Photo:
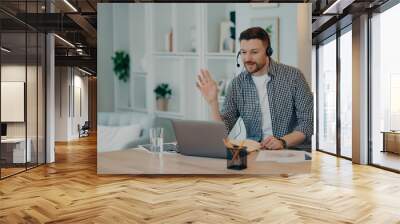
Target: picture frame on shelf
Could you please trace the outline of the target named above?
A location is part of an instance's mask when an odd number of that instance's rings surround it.
[[[265,30],[266,30],[270,37],[271,44],[272,50],[273,48],[273,53],[271,57],[276,61],[279,62],[279,17],[256,17],[251,19],[251,26],[254,27],[261,27]]]
[[[168,31],[165,35],[165,41],[164,46],[165,44],[164,48],[165,46],[165,52],[172,52],[174,51],[173,40],[173,30],[171,27],[170,31]]]
[[[234,51],[234,39],[231,38],[231,32],[232,22],[228,21],[224,21],[220,23],[220,32],[219,51],[221,53],[233,53]]]

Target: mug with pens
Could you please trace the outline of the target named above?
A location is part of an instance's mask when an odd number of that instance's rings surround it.
[[[223,139],[223,141],[227,150],[226,152],[227,154],[227,168],[230,169],[239,170],[246,169],[247,167],[247,147],[244,146],[244,141],[241,141],[240,145],[235,145],[230,142],[226,139]]]

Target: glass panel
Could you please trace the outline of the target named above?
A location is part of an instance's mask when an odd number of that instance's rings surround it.
[[[39,59],[38,68],[38,123],[38,164],[42,164],[45,163],[45,86],[46,88],[45,81],[45,62],[46,58],[45,47],[45,35],[40,33],[38,37],[39,38],[38,53],[38,61]]]
[[[37,165],[37,144],[37,134],[38,130],[37,119],[38,110],[37,105],[38,92],[37,86],[38,66],[37,68],[38,60],[38,35],[36,31],[32,30],[28,30],[27,37],[27,89],[26,100],[27,108],[26,106],[27,114],[27,139],[28,149],[30,148],[31,153],[30,153],[27,165],[28,169]],[[27,13],[36,13],[39,11],[37,2],[27,2]],[[31,19],[33,23],[36,23],[38,16]]]
[[[44,163],[45,159],[45,78],[44,72],[45,58],[45,35],[31,29],[24,24],[15,20],[0,12],[0,19],[7,22],[0,22],[1,38],[1,56],[0,60],[1,68],[1,103],[2,139],[0,147],[0,177],[2,178],[35,166],[39,163]],[[45,10],[45,0],[40,1],[9,1],[5,2],[1,1],[0,6],[8,7],[16,13],[43,13]],[[31,20],[32,24],[37,21]]]
[[[36,32],[28,32],[27,35],[27,61],[27,79],[26,86],[27,90],[26,99],[27,108],[26,106],[27,114],[27,141],[28,145],[27,149],[31,149],[30,150],[27,166],[29,168],[37,165],[37,120],[37,96],[38,91],[37,84],[37,79],[38,69],[37,65],[38,61],[38,56],[37,58],[38,51],[37,47],[38,43],[38,37]]]
[[[400,170],[400,116],[398,95],[400,95],[400,65],[397,58],[400,50],[400,44],[399,42],[400,34],[397,30],[393,29],[400,20],[400,5],[397,5],[392,8],[372,18],[372,65],[371,92],[372,90],[372,112],[371,110],[372,122],[372,163],[393,169]]]
[[[341,131],[341,148],[341,155],[351,158],[352,156],[352,34],[351,30],[340,37],[340,66],[341,70],[340,77],[340,109]]]
[[[325,44],[320,46],[318,50],[319,55],[318,88],[318,114],[319,118],[318,125],[318,145],[319,149],[336,154],[336,37],[333,40]]]
[[[2,178],[25,170],[25,161],[30,159],[30,150],[26,151],[26,131],[25,108],[26,74],[26,33],[21,32],[19,33],[1,33],[1,47],[8,49],[7,51],[1,50],[1,121],[3,126],[3,130],[1,144],[1,164],[2,168],[1,172]]]

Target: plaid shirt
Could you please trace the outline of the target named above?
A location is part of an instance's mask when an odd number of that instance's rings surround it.
[[[277,63],[271,59],[268,74],[271,78],[266,87],[267,88],[273,135],[276,137],[282,137],[294,131],[299,131],[305,134],[306,140],[299,147],[303,148],[303,146],[307,148],[311,146],[311,137],[313,133],[313,97],[309,87],[301,71],[293,67]],[[227,129],[231,131],[238,118],[242,118],[245,126],[248,138],[258,141],[262,141],[262,119],[258,93],[250,73],[245,71],[233,79],[229,89],[222,109],[221,116]]]

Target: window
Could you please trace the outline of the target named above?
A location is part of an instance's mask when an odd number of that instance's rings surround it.
[[[351,25],[348,28],[344,30],[342,35],[340,37],[340,145],[340,155],[345,157],[352,158],[352,38]]]
[[[336,40],[334,36],[318,47],[318,63],[319,67],[318,72],[318,85],[317,89],[318,99],[318,103],[317,108],[318,112],[318,149],[332,153],[336,153],[336,83]]]
[[[400,6],[399,4],[379,14],[374,15],[371,21],[371,39],[372,43],[371,56],[371,108],[370,114],[372,123],[371,126],[372,153],[371,155],[373,164],[387,167],[393,169],[400,170],[400,133],[395,131],[400,130],[400,64],[398,60],[398,53],[400,50],[400,32],[394,27],[398,27],[398,21],[400,21]]]

